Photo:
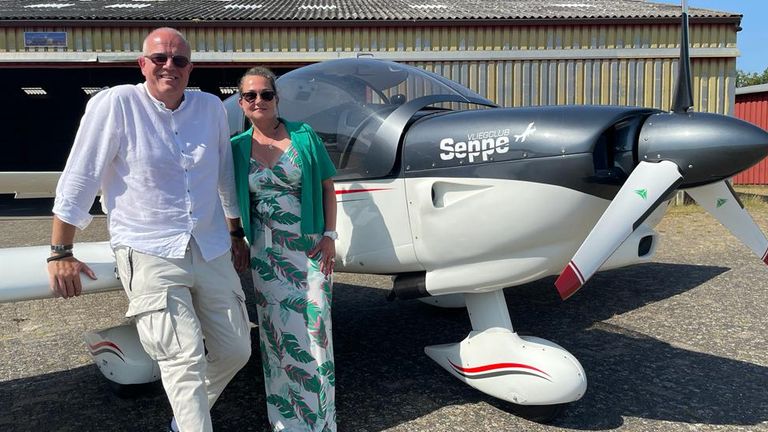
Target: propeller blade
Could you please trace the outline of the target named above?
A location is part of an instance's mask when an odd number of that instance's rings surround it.
[[[575,293],[599,268],[644,220],[655,209],[676,189],[683,179],[676,164],[669,161],[662,161],[657,163],[642,162],[635,168],[569,263],[563,270],[555,283],[557,289],[562,299],[566,299]]]
[[[683,0],[682,5],[682,17],[681,30],[680,53],[678,72],[675,92],[672,105],[672,111],[678,113],[683,113],[693,106],[692,85],[690,65],[689,42],[689,24],[687,3]]]
[[[695,201],[705,209],[758,256],[762,261],[768,265],[768,240],[746,210],[730,184],[726,180],[685,190]]]

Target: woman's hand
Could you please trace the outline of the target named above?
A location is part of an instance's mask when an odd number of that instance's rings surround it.
[[[315,247],[308,252],[308,256],[319,260],[320,270],[326,276],[332,274],[335,262],[335,241],[326,236],[322,236],[321,239]]]

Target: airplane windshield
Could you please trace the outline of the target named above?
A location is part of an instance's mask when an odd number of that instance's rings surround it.
[[[398,108],[411,101],[422,100],[433,109],[455,109],[460,105],[465,109],[471,104],[493,104],[486,99],[464,87],[436,74],[408,65],[367,58],[357,58],[322,62],[295,70],[280,77],[277,83],[280,100],[279,107],[280,115],[289,120],[307,122],[323,140],[333,161],[339,170],[339,178],[367,178],[385,175],[393,168],[398,143],[375,143],[375,135],[382,123]],[[382,152],[391,153],[389,157],[381,157]],[[370,151],[375,145],[381,148]]]

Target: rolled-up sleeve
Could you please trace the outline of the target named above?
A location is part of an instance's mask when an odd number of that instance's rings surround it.
[[[91,99],[88,103],[73,144],[68,160],[57,185],[53,212],[63,221],[82,229],[88,226],[92,219],[89,211],[100,188],[101,179],[108,164],[116,155],[120,145],[119,140],[122,111],[119,100],[108,90],[104,90]]]
[[[219,177],[218,190],[225,216],[232,219],[241,217],[236,193],[234,171],[234,165],[229,135],[229,127],[224,106],[221,104],[221,111],[218,117],[219,121]]]

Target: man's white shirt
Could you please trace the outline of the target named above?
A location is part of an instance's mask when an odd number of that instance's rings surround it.
[[[111,246],[127,246],[147,254],[169,258],[183,258],[191,237],[196,240],[205,260],[209,261],[227,252],[231,246],[224,217],[240,218],[234,186],[234,175],[226,113],[222,103],[216,96],[207,93],[185,91],[182,103],[176,110],[170,110],[148,93],[144,84],[118,86],[99,92],[88,103],[66,165],[58,184],[53,212],[63,221],[83,229],[93,220],[88,212],[98,191],[102,190],[102,204],[107,212]]]

